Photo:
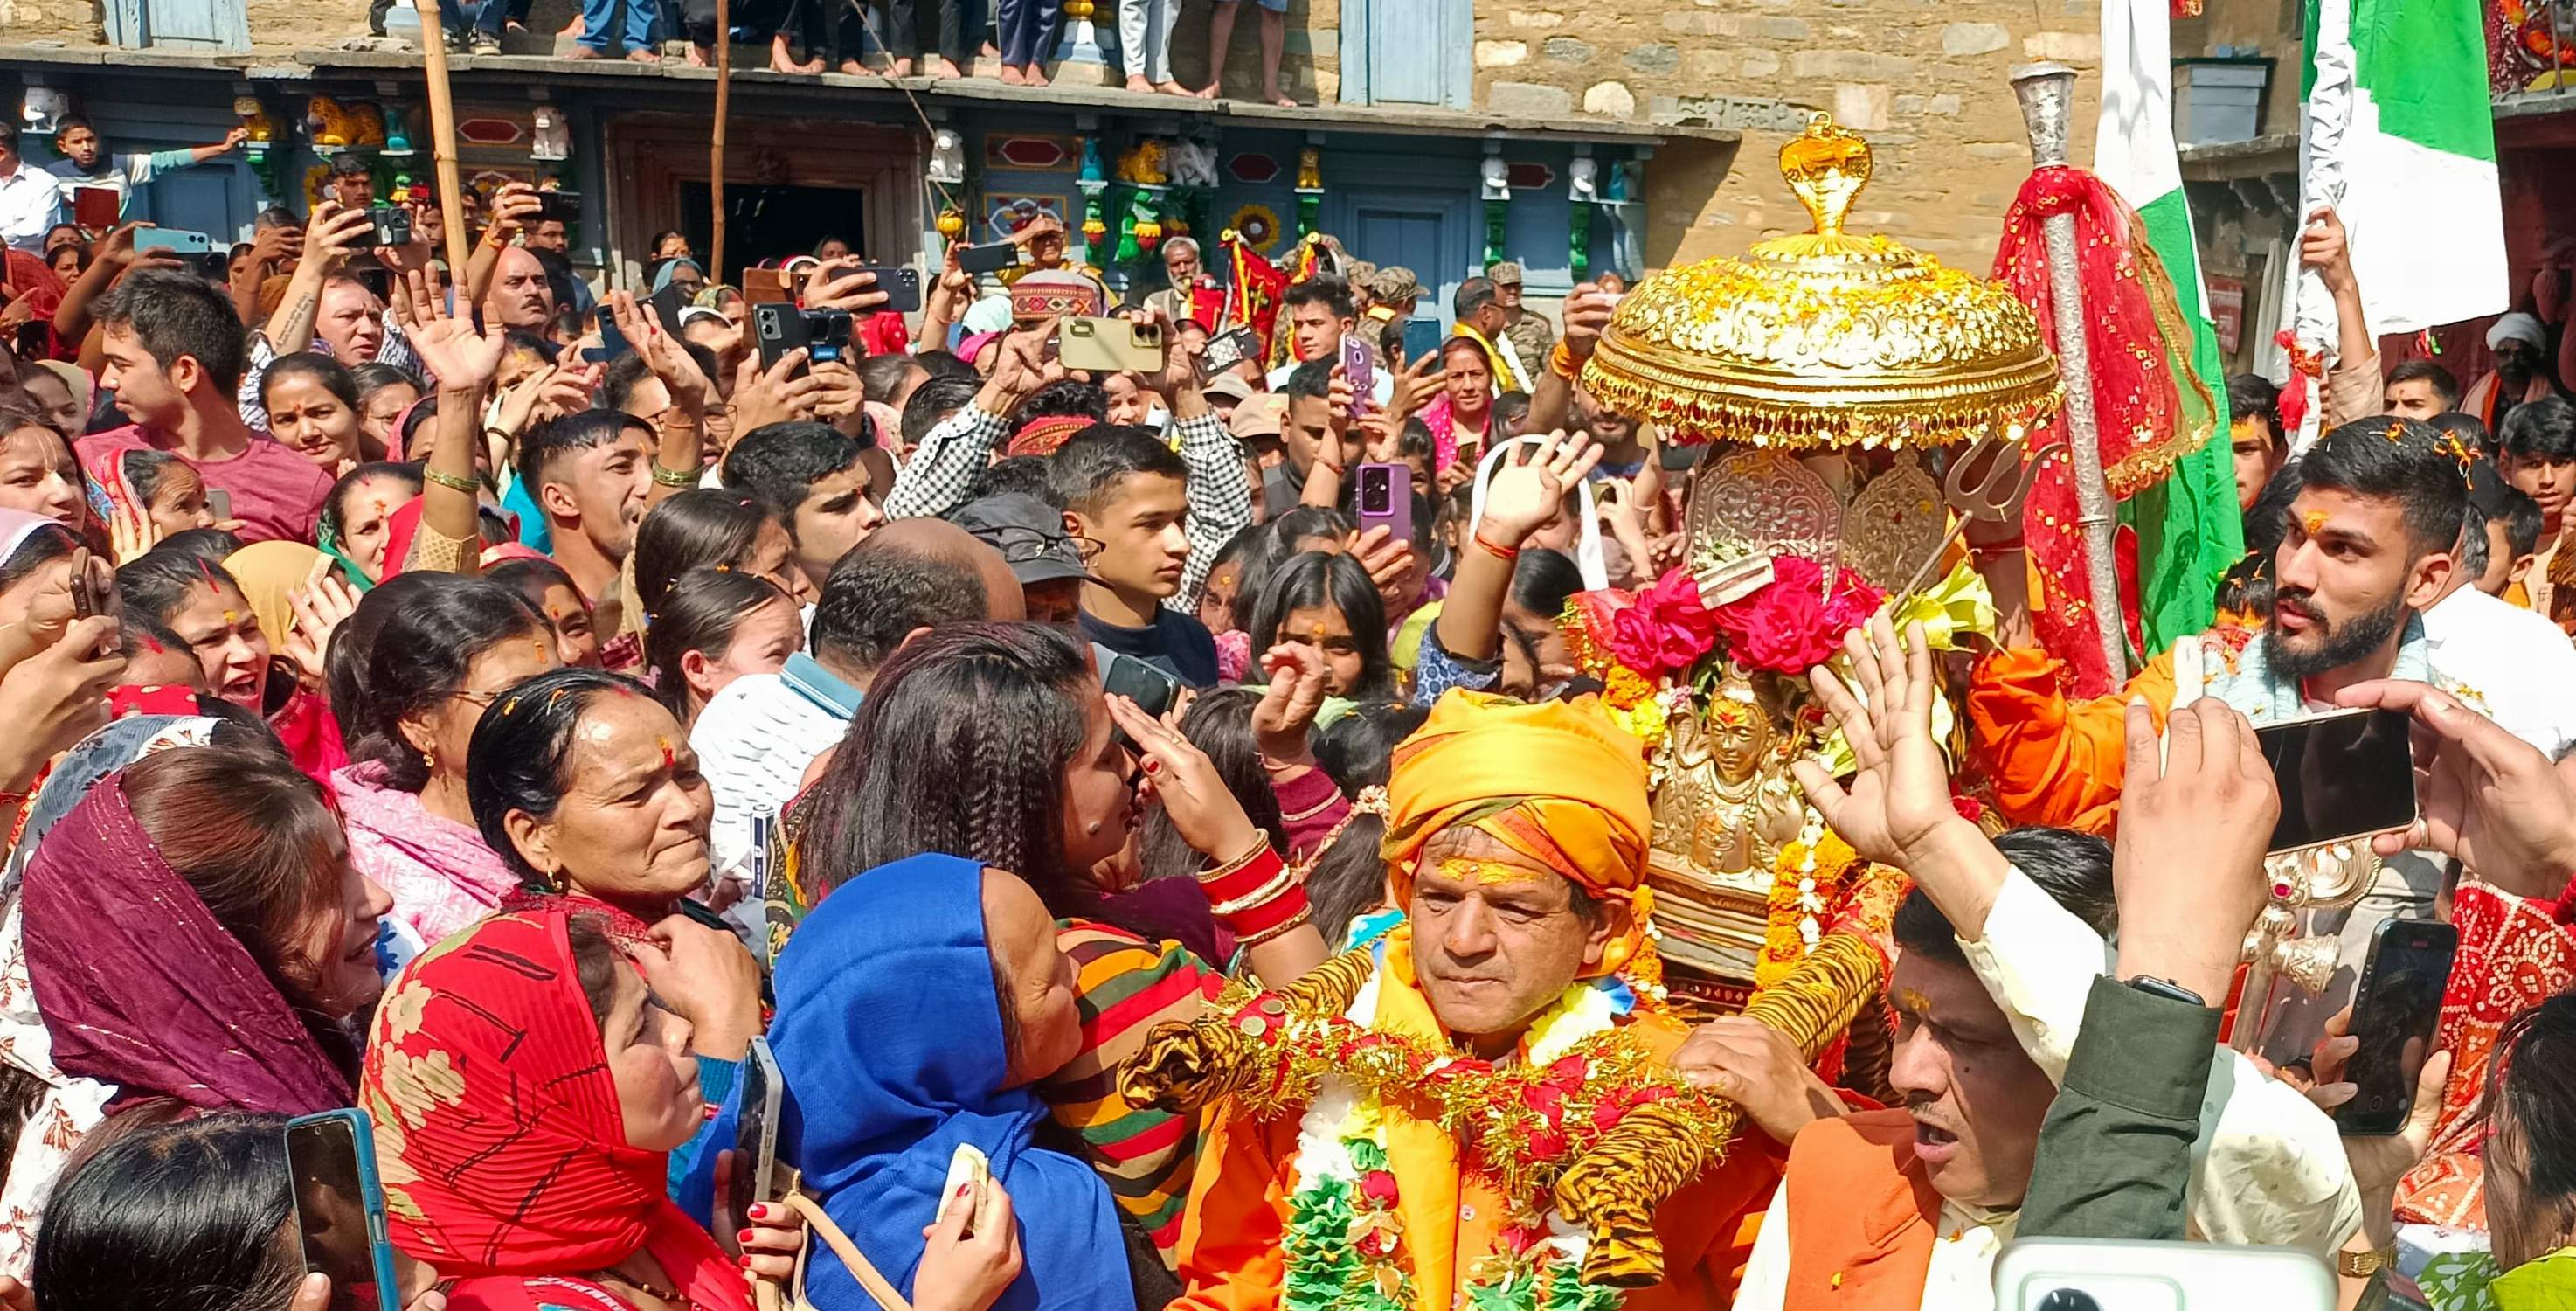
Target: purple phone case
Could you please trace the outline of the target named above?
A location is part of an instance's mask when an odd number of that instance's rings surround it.
[[[1357,480],[1354,501],[1357,522],[1363,532],[1378,525],[1388,525],[1392,541],[1412,541],[1413,525],[1412,466],[1399,463],[1363,463],[1357,467]],[[1373,471],[1387,471],[1388,487],[1387,508],[1376,511],[1370,510]]]
[[[1352,415],[1356,417],[1370,412],[1375,381],[1373,359],[1365,343],[1355,336],[1346,334],[1342,340],[1342,360],[1345,376],[1352,388]]]

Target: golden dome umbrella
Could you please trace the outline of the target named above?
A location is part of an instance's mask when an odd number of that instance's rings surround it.
[[[1791,448],[1905,448],[1956,444],[1998,430],[2011,438],[2052,418],[2060,401],[2057,367],[2029,310],[2002,285],[1944,265],[1885,236],[1847,234],[1845,218],[1872,171],[1867,144],[1820,113],[1781,150],[1781,172],[1814,218],[1813,232],[1763,241],[1741,258],[1712,258],[1649,277],[1622,301],[1581,378],[1586,391],[1615,410],[1659,426],[1672,441]]]

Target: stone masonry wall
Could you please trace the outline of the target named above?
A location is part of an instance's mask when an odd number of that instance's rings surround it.
[[[1954,264],[1983,272],[1991,263],[2005,209],[2030,168],[2026,138],[2008,80],[2010,66],[2036,58],[2060,59],[2079,69],[2078,159],[2090,158],[2099,61],[2098,8],[2088,0],[1626,0],[1478,0],[1475,55],[1480,104],[1492,111],[1550,117],[1589,113],[1646,122],[1698,122],[1746,129],[1740,148],[1694,142],[1664,147],[1648,165],[1646,259],[1651,267],[1740,251],[1762,238],[1805,229],[1806,215],[1776,173],[1777,150],[1814,107],[1869,135],[1877,170],[1852,219],[1856,230],[1886,232]]]

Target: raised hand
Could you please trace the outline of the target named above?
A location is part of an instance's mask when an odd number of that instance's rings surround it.
[[[655,377],[663,383],[676,409],[690,416],[702,416],[710,389],[709,381],[676,337],[669,332],[652,306],[639,305],[631,292],[621,290],[610,293],[608,304],[615,323]]]
[[[808,309],[843,310],[858,316],[871,315],[890,300],[889,294],[877,288],[875,272],[862,270],[863,260],[851,254],[820,262],[808,274],[801,293],[801,304]]]
[[[1174,729],[1149,716],[1129,698],[1112,694],[1106,699],[1114,722],[1137,747],[1145,777],[1144,785],[1160,801],[1178,833],[1198,853],[1220,862],[1248,853],[1255,841],[1263,839],[1204,752]]]
[[[757,354],[746,357],[739,368],[731,403],[733,412],[732,440],[736,441],[767,424],[811,417],[814,405],[824,391],[824,383],[805,367],[808,352],[801,347],[784,352],[773,366],[762,370]]]
[[[2120,820],[2114,846],[2114,875],[2119,917],[2119,974],[2125,978],[2144,976],[2171,980],[2216,1003],[2228,987],[2246,935],[2268,897],[2262,862],[2280,808],[2276,785],[2246,716],[2215,698],[2203,698],[2172,713],[2161,765],[2158,736],[2145,702],[2134,699],[2127,708],[2127,750]]]
[[[396,295],[408,301],[414,320],[408,334],[411,344],[443,392],[479,392],[491,383],[506,348],[506,332],[498,327],[478,335],[468,317],[449,313],[440,299],[428,289],[426,275],[417,270],[403,275]]]
[[[1951,804],[1946,760],[1931,731],[1932,665],[1920,624],[1909,624],[1901,651],[1890,618],[1882,611],[1865,628],[1846,635],[1844,647],[1857,691],[1823,665],[1809,672],[1815,696],[1843,732],[1859,768],[1846,786],[1811,759],[1794,762],[1792,771],[1823,820],[1863,858],[1912,870],[1915,858],[1950,826],[1966,824]]]
[[[1276,644],[1262,654],[1258,663],[1269,677],[1261,699],[1252,712],[1251,723],[1257,749],[1266,767],[1275,771],[1312,763],[1309,730],[1326,696],[1328,669],[1321,651],[1309,644],[1292,642]]]
[[[1599,288],[1597,284],[1587,282],[1576,286],[1561,307],[1564,343],[1569,353],[1579,360],[1587,359],[1597,346],[1599,337],[1611,320],[1618,300]]]
[[[2576,792],[2543,754],[2449,694],[2424,683],[2377,679],[2340,690],[2337,704],[2401,710],[2412,716],[2419,819],[2406,833],[2378,835],[2371,845],[2382,856],[2428,847],[2458,858],[2482,880],[2529,898],[2555,899],[2576,872]]]
[[[1478,529],[1498,543],[1515,547],[1560,515],[1563,498],[1599,462],[1601,446],[1586,436],[1570,436],[1561,429],[1535,442],[1522,442],[1500,460],[1487,487],[1483,516]]]

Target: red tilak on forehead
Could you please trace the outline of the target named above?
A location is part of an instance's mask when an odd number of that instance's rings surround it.
[[[659,736],[657,741],[661,754],[661,761],[664,768],[670,768],[675,764],[676,758],[674,746],[670,738],[666,736]]]

